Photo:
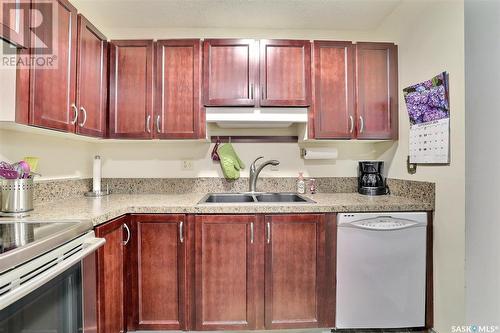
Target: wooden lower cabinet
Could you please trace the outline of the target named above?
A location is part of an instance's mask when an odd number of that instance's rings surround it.
[[[106,244],[98,253],[99,285],[98,328],[100,333],[115,333],[140,330],[254,330],[291,328],[326,328],[334,326],[335,297],[335,214],[235,215],[138,214],[119,218],[96,228],[96,235],[106,238]]]
[[[131,254],[128,264],[130,268],[129,322],[128,329],[133,330],[181,330],[186,329],[187,302],[186,273],[186,244],[188,236],[186,232],[186,215],[177,214],[169,215],[132,215],[132,223]]]
[[[98,282],[97,288],[98,300],[98,332],[103,333],[116,333],[125,332],[125,322],[124,293],[125,289],[124,270],[125,260],[124,231],[124,227],[128,222],[128,216],[123,216],[95,228],[96,236],[106,239],[106,244],[97,251],[97,260]]]
[[[256,301],[258,290],[257,283],[257,268],[256,264],[258,249],[255,235],[256,219],[255,215],[199,215],[195,220],[195,313],[195,330],[247,330],[256,328]]]
[[[265,246],[265,329],[334,327],[334,281],[331,276],[334,263],[333,248],[330,244],[326,244],[327,238],[326,233],[332,231],[331,224],[327,226],[327,218],[324,214],[318,215],[309,215],[293,214],[289,215],[269,215],[265,217],[266,242]]]

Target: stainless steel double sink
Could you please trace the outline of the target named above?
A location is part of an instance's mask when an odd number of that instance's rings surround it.
[[[294,193],[280,193],[258,192],[253,193],[250,192],[246,193],[210,193],[204,196],[197,204],[224,203],[314,203],[316,202],[304,196]]]

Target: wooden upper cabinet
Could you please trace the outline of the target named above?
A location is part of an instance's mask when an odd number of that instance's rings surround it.
[[[304,40],[260,40],[260,84],[261,94],[260,106],[309,106],[311,97],[311,42]]]
[[[256,312],[256,295],[258,291],[256,285],[257,278],[255,261],[257,248],[255,233],[255,216],[247,215],[204,215],[195,217],[195,295],[196,309],[195,330],[246,330],[255,328]]]
[[[125,216],[96,227],[95,231],[97,236],[106,240],[106,244],[97,251],[98,293],[98,332],[115,333],[125,332],[125,312],[124,307],[125,273],[125,261],[124,232],[125,226],[128,222],[128,217]]]
[[[203,98],[205,106],[252,106],[256,105],[257,62],[256,58],[258,55],[256,47],[258,42],[250,39],[208,39],[204,41],[203,54]]]
[[[289,215],[270,215],[265,217],[266,229],[265,256],[265,329],[300,328],[327,327],[334,327],[334,305],[326,300],[329,296],[332,300],[335,296],[333,280],[327,278],[327,271],[331,274],[334,263],[332,259],[331,246],[326,251],[326,215],[293,214]]]
[[[200,87],[201,71],[200,40],[194,39],[190,40],[161,40],[156,43],[156,101],[154,125],[155,136],[159,138],[196,138],[200,137],[201,117],[201,108]]]
[[[29,7],[29,2],[21,0],[0,0],[0,38],[12,44],[13,46],[25,48],[29,46],[29,38],[26,34],[29,17],[26,12]]]
[[[30,72],[30,124],[32,125],[70,132],[74,131],[74,125],[78,112],[76,104],[76,56],[77,34],[77,11],[67,0],[53,0],[58,20],[56,24],[58,28],[57,34],[52,34],[52,23],[33,28],[36,36],[52,36],[52,51],[57,58],[51,62],[47,60],[46,64],[54,64],[42,67],[35,63]],[[46,2],[34,0],[32,5],[40,11],[44,18],[51,17],[52,6],[45,6]],[[40,47],[40,43],[33,39],[31,43],[33,57],[42,56],[46,49]]]
[[[127,328],[135,330],[181,330],[186,329],[187,301],[186,291],[186,245],[187,235],[186,216],[181,214],[173,214],[169,215],[133,215],[132,243],[131,280],[132,305],[129,311],[133,319],[134,325]]]
[[[357,84],[357,137],[361,139],[397,139],[398,133],[398,81],[397,46],[389,43],[356,43]]]
[[[79,112],[76,127],[76,133],[99,137],[104,136],[106,128],[107,94],[107,38],[94,27],[81,13],[78,17],[78,58],[77,81],[77,105]]]
[[[153,40],[117,40],[110,42],[110,62],[109,97],[109,136],[112,138],[134,138],[143,139],[152,138],[153,122]]]
[[[312,116],[310,127],[310,132],[315,139],[349,139],[355,137],[355,124],[356,120],[355,107],[355,46],[350,42],[315,41],[313,51],[313,102],[311,110]]]

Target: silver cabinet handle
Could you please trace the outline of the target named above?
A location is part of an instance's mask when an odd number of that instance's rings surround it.
[[[78,109],[75,104],[72,104],[71,107],[72,108],[74,113],[74,117],[72,121],[71,122],[72,125],[75,125],[77,121],[78,117]]]
[[[83,121],[78,125],[81,127],[83,127],[85,124],[87,120],[87,113],[84,107],[80,107],[80,111],[82,112],[84,117]]]
[[[254,242],[254,224],[252,221],[250,224],[250,243],[253,244]]]
[[[151,133],[150,123],[151,119],[151,115],[147,115],[146,120],[146,129],[147,133]]]
[[[354,119],[352,115],[349,115],[350,122],[350,126],[349,133],[353,133],[354,129]]]
[[[271,224],[272,223],[268,222],[266,224],[266,242],[269,244],[271,240]]]
[[[179,226],[179,237],[180,243],[183,243],[184,242],[184,238],[183,225],[184,224],[183,221],[180,221]]]
[[[360,129],[359,133],[363,133],[364,129],[364,120],[363,116],[359,116],[360,122]]]
[[[252,82],[249,86],[249,95],[250,99],[254,99],[254,86]]]
[[[123,228],[127,231],[127,237],[125,241],[123,241],[123,244],[124,246],[127,245],[130,240],[131,236],[131,233],[129,228],[127,224],[123,224]]]
[[[160,115],[157,115],[156,119],[156,123],[157,133],[161,133],[160,124],[160,119],[161,119]]]

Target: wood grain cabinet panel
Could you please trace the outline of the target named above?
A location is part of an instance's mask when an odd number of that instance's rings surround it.
[[[109,136],[113,138],[130,138],[143,139],[152,138],[153,114],[153,40],[119,40],[121,41],[110,41],[110,70],[109,93]]]
[[[245,215],[233,215],[207,216],[202,215],[196,216],[195,227],[195,293],[196,309],[195,330],[243,330],[255,328],[256,312],[256,296],[257,290],[255,284],[256,279],[255,260],[256,251],[252,230],[255,226],[255,216]]]
[[[397,45],[386,43],[356,43],[357,84],[357,137],[360,139],[397,139],[398,131],[398,84]]]
[[[260,40],[260,81],[261,97],[260,104],[263,106],[310,106],[311,92],[311,43],[308,41],[294,40]]]
[[[313,106],[310,111],[313,115],[313,120],[310,124],[310,133],[314,133],[312,137],[316,139],[349,139],[355,137],[355,124],[356,120],[355,107],[355,46],[350,42],[342,42],[314,41],[313,58],[314,63],[313,68]]]
[[[159,40],[156,44],[156,100],[154,128],[156,138],[198,138],[201,118],[200,112],[201,108],[200,89],[201,67],[200,40]]]
[[[271,215],[265,217],[266,229],[265,260],[265,329],[327,327],[333,325],[333,317],[334,309],[324,296],[334,298],[334,290],[333,281],[327,278],[326,272],[332,273],[330,267],[334,262],[325,259],[330,258],[332,254],[327,252],[326,241],[326,224],[325,215],[295,215]],[[326,281],[331,281],[333,285],[328,285]]]
[[[0,0],[0,38],[12,44],[13,46],[18,47],[25,48],[29,46],[29,42],[28,37],[25,38],[26,32],[25,34],[29,19],[25,12],[28,9],[29,3],[22,0]]]
[[[56,6],[57,16],[56,25],[59,33],[53,35],[54,40],[52,41],[57,59],[52,62],[56,67],[42,67],[35,64],[30,73],[30,124],[37,126],[64,131],[73,132],[77,110],[76,103],[76,62],[77,28],[77,11],[67,0],[53,0],[52,3]],[[42,12],[43,17],[52,17],[52,6],[41,6],[45,2],[34,0],[32,5]],[[46,24],[33,28],[36,36],[47,36],[52,34],[52,24]],[[36,41],[32,39],[33,56],[40,56],[44,51],[36,47]]]
[[[125,267],[124,226],[128,221],[128,217],[121,217],[95,228],[96,236],[106,239],[106,244],[97,251],[98,283],[98,332],[103,333],[118,333],[125,332],[125,312],[124,303],[125,281]]]
[[[78,16],[78,58],[77,81],[77,95],[78,119],[76,125],[76,132],[80,134],[98,137],[103,137],[106,131],[107,91],[107,38],[92,25],[85,17],[80,14]]]
[[[130,312],[134,322],[134,330],[179,330],[186,329],[186,273],[186,248],[185,244],[186,236],[186,215],[171,214],[173,215],[133,215],[134,226],[132,230],[133,235],[131,268],[132,272],[132,306]]]
[[[204,92],[203,97],[205,106],[255,106],[257,66],[256,59],[257,54],[256,49],[256,41],[249,39],[208,39],[204,41],[203,56],[204,61],[203,70]]]

